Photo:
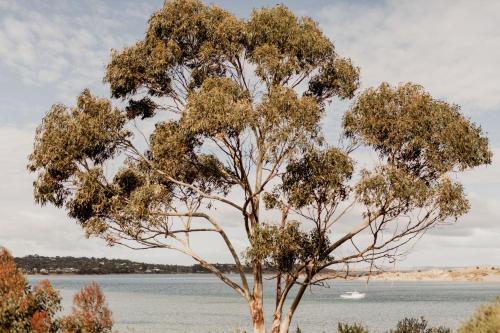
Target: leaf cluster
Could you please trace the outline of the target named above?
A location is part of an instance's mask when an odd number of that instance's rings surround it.
[[[440,220],[465,214],[470,207],[464,193],[462,185],[449,179],[447,174],[454,171],[462,171],[479,165],[491,163],[491,152],[488,146],[488,140],[483,134],[481,128],[472,123],[461,114],[458,106],[434,99],[420,86],[409,83],[395,87],[383,83],[378,88],[365,90],[344,116],[343,124],[346,136],[375,149],[385,163],[371,172],[363,171],[361,180],[355,188],[358,199],[367,206],[387,212],[392,217],[409,212],[414,208],[433,207],[438,210]]]
[[[44,118],[42,124],[37,128],[33,152],[29,157],[29,163],[28,167],[31,172],[40,171],[34,184],[35,190],[35,199],[42,204],[49,202],[59,206],[63,204],[68,193],[67,182],[84,168],[90,168],[92,164],[99,165],[116,154],[131,133],[123,128],[127,118],[117,109],[112,107],[108,100],[95,97],[86,89],[78,98],[76,107],[69,109],[60,104],[54,105]]]
[[[272,8],[265,8],[253,11],[246,27],[247,40],[246,51],[249,56],[250,61],[256,65],[256,74],[269,84],[279,84],[293,75],[311,71],[319,64],[333,55],[333,44],[321,32],[314,21],[309,18],[298,18],[284,6],[279,5]]]
[[[388,217],[396,217],[418,208],[433,207],[438,210],[440,220],[444,220],[450,217],[456,218],[467,213],[470,207],[469,203],[465,195],[462,185],[449,179],[448,177],[443,177],[432,184],[430,184],[403,169],[389,165],[385,165],[377,168],[371,172],[366,170],[362,171],[362,177],[356,186],[355,191],[358,200],[366,206],[371,208],[371,211],[380,210]]]
[[[261,262],[270,267],[284,273],[289,273],[299,264],[313,261],[320,263],[326,260],[331,259],[327,250],[330,244],[327,236],[319,232],[315,229],[309,232],[302,231],[298,222],[290,222],[282,226],[267,224],[262,224],[255,228],[250,238],[251,246],[245,251],[244,256],[248,262]]]
[[[290,148],[306,149],[315,143],[322,142],[322,137],[320,127],[320,120],[324,114],[324,110],[320,106],[316,100],[308,96],[299,97],[293,89],[286,87],[275,85],[265,94],[261,103],[257,105],[255,115],[256,123],[270,149],[270,161],[277,151],[286,143]]]
[[[371,88],[362,93],[344,117],[343,125],[347,136],[374,148],[385,159],[390,163],[426,181],[430,182],[438,178],[447,172],[454,170],[463,170],[483,164],[491,163],[491,152],[488,147],[488,139],[484,137],[481,128],[472,123],[461,114],[458,106],[434,99],[420,86],[408,83],[394,88],[383,82],[378,88]]]
[[[302,157],[291,161],[287,166],[287,170],[283,177],[282,190],[288,199],[288,203],[293,207],[300,208],[313,203],[320,204],[326,204],[344,200],[348,194],[349,189],[347,183],[353,173],[353,161],[342,151],[335,148],[329,148],[323,151],[315,150],[308,151]],[[273,205],[268,205],[271,209]]]
[[[110,83],[112,97],[125,97],[143,88],[153,96],[161,96],[168,95],[174,91],[175,87],[174,79],[176,72],[182,69],[190,72],[191,78],[182,84],[192,89],[201,86],[205,78],[225,76],[225,69],[223,63],[231,56],[239,52],[241,48],[242,33],[243,29],[241,22],[223,9],[214,6],[210,7],[197,0],[167,1],[164,7],[153,14],[149,21],[149,26],[144,39],[133,46],[120,51],[114,51],[106,72],[105,80]]]

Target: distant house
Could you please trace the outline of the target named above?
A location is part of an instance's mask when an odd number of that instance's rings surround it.
[[[70,268],[63,268],[63,273],[69,274],[73,273],[77,273],[79,270],[72,267],[68,267]]]

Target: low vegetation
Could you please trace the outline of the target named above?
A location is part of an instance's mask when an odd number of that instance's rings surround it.
[[[397,323],[396,328],[388,331],[385,333],[452,333],[451,329],[444,327],[428,327],[428,322],[423,318],[405,318]],[[355,323],[356,324],[339,323],[337,329],[337,333],[370,333],[367,328],[359,324]]]
[[[476,313],[459,328],[456,333],[500,333],[500,296],[494,302],[483,305],[478,309]],[[405,318],[399,321],[394,329],[384,332],[387,333],[453,333],[452,329],[443,326],[435,327],[429,327],[428,322],[422,317],[420,318]],[[373,333],[360,323],[338,323],[336,333]],[[294,333],[305,333],[298,327]]]
[[[361,325],[356,323],[354,324],[343,323],[339,323],[338,325],[337,332],[340,333],[368,333],[368,331],[365,327]]]
[[[6,249],[0,247],[0,333],[111,333],[113,324],[110,311],[106,304],[104,295],[97,284],[93,283],[83,288],[74,296],[72,310],[70,314],[56,319],[56,313],[61,310],[61,298],[58,292],[53,288],[48,280],[42,281],[34,287],[29,286],[23,273],[17,268],[13,258]]]
[[[479,308],[472,318],[465,322],[459,330],[458,333],[496,333],[500,332],[500,297],[497,297],[496,301],[484,305]]]
[[[428,327],[428,322],[423,318],[418,319],[414,318],[406,318],[400,321],[399,321],[397,325],[395,330],[391,330],[387,333],[451,333],[451,329],[444,327]]]

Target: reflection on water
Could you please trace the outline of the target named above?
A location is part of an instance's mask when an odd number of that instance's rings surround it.
[[[116,329],[126,333],[128,327],[138,333],[183,332],[232,332],[239,328],[250,332],[248,310],[243,300],[233,291],[213,276],[196,274],[156,275],[56,276],[28,276],[31,285],[47,277],[56,289],[60,290],[65,309],[69,309],[73,294],[83,286],[93,281],[98,282],[102,287],[114,316]],[[293,327],[299,326],[304,333],[327,332],[334,332],[337,321],[360,322],[376,332],[381,332],[395,326],[396,322],[406,316],[418,317],[423,316],[433,325],[444,325],[455,328],[482,303],[493,300],[500,292],[500,284],[474,283],[420,282],[371,282],[367,285],[362,281],[333,281],[327,288],[313,287],[305,296],[294,318]],[[366,297],[361,300],[342,300],[339,296],[342,292],[356,290],[366,292]],[[266,293],[272,296],[273,281],[265,281]],[[266,312],[269,319],[273,300],[269,298],[265,300],[269,308]]]

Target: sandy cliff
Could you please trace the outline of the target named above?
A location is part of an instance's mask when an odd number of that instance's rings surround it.
[[[418,271],[404,272],[384,272],[371,276],[370,280],[395,281],[460,281],[483,282],[500,282],[500,267],[490,267],[474,267],[450,269],[435,269]]]

